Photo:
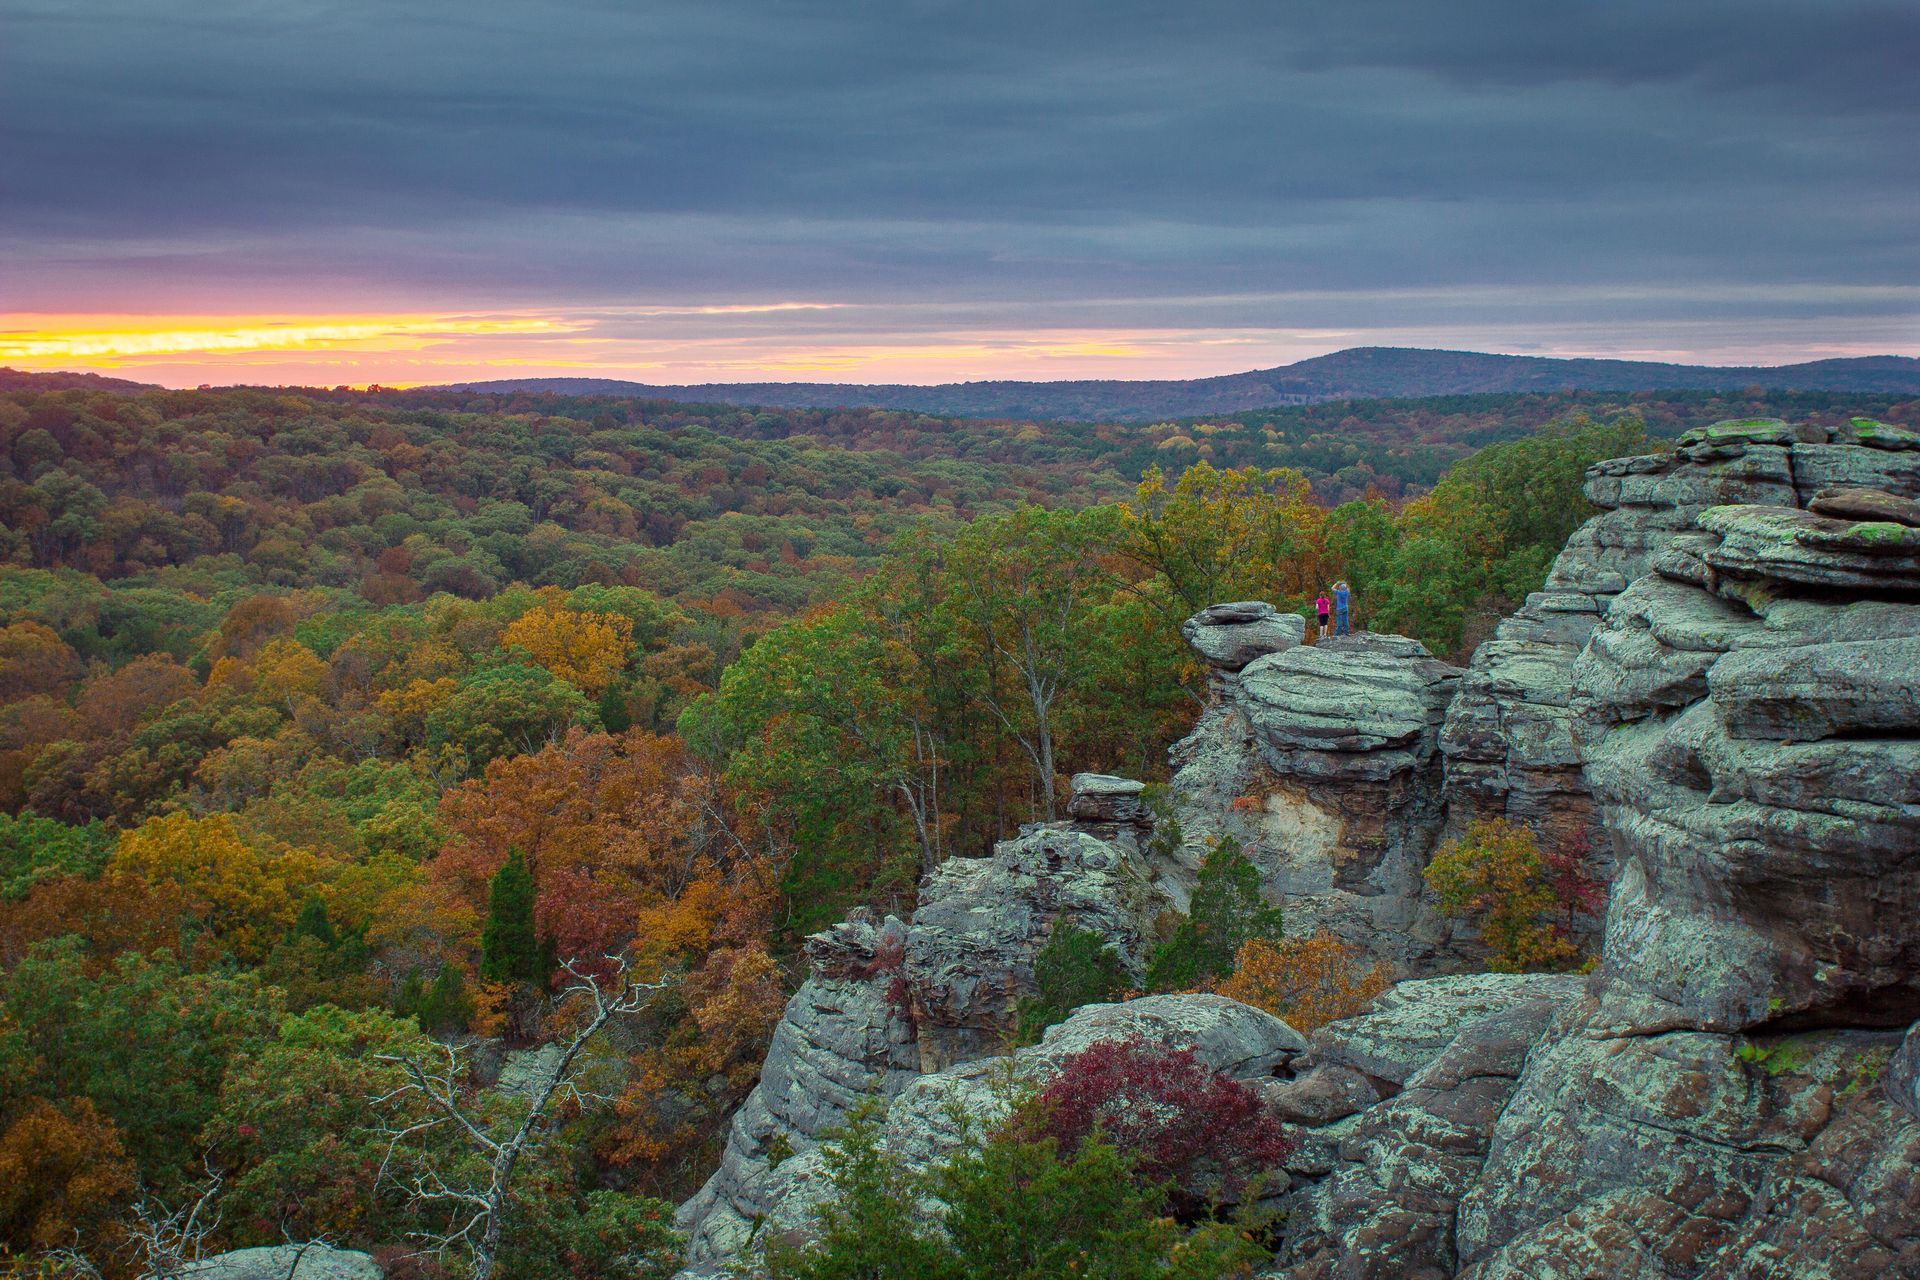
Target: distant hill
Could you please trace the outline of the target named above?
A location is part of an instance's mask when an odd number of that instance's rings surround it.
[[[802,408],[873,407],[958,416],[1091,421],[1150,421],[1344,399],[1392,399],[1441,395],[1566,391],[1737,390],[1748,387],[1782,390],[1920,394],[1920,358],[1894,356],[1835,359],[1773,367],[1715,367],[1604,359],[1569,359],[1370,346],[1350,349],[1272,369],[1189,380],[983,381],[926,386],[817,383],[764,383],[659,385],[595,378],[529,378],[455,384],[450,389],[484,392],[533,392],[651,398],[686,402]]]
[[[0,392],[17,391],[44,392],[70,390],[104,391],[120,394],[132,394],[163,389],[155,385],[94,374],[58,371],[54,372],[33,373],[0,366]]]

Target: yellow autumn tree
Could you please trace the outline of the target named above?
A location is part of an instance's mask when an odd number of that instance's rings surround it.
[[[499,641],[504,649],[521,648],[541,667],[592,697],[597,697],[613,684],[626,664],[632,644],[633,621],[619,614],[583,612],[553,605],[543,605],[528,611],[505,628]]]
[[[186,908],[236,957],[247,963],[259,963],[292,924],[305,897],[319,885],[323,868],[319,860],[304,850],[282,850],[270,856],[242,840],[231,817],[222,813],[199,819],[180,812],[154,818],[121,836],[108,870],[134,875],[156,886],[170,886],[179,892]]]

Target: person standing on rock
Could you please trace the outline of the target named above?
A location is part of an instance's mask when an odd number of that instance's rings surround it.
[[[1316,633],[1316,639],[1328,634],[1330,614],[1332,606],[1324,589],[1314,602],[1318,620],[1318,629]]]
[[[1335,635],[1349,635],[1349,616],[1350,589],[1346,580],[1339,580],[1334,585]]]

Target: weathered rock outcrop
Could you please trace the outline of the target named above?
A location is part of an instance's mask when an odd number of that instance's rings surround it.
[[[1431,971],[1450,933],[1426,902],[1421,874],[1442,827],[1439,728],[1460,672],[1406,637],[1361,633],[1260,656],[1223,684],[1192,734],[1174,747],[1173,804],[1184,839],[1153,866],[1169,899],[1184,907],[1200,862],[1218,838],[1232,835],[1261,870],[1267,895],[1287,910],[1290,931],[1325,928],[1388,959],[1403,972]]]
[[[1460,1203],[1458,1257],[1461,1277],[1920,1275],[1920,1127],[1902,1095],[1899,1035],[1920,1013],[1920,706],[1911,694],[1920,673],[1920,545],[1909,545],[1906,527],[1744,504],[1702,512],[1699,535],[1675,539],[1649,575],[1621,594],[1573,668],[1572,729],[1619,861],[1597,985],[1537,1046],[1495,1129],[1482,1180]]]
[[[1498,1116],[1514,1088],[1528,1052],[1557,1011],[1576,995],[1580,979],[1544,975],[1479,975],[1404,982],[1357,1017],[1328,1025],[1315,1033],[1291,1080],[1267,1086],[1268,1101],[1280,1114],[1307,1127],[1291,1171],[1308,1182],[1289,1199],[1282,1274],[1305,1280],[1332,1277],[1385,1279],[1452,1274],[1456,1206],[1478,1179]]]
[[[1302,645],[1305,634],[1305,619],[1297,615],[1280,613],[1272,604],[1262,601],[1245,601],[1211,605],[1185,621],[1181,627],[1183,638],[1208,665],[1220,672],[1239,672],[1256,658]]]
[[[1114,845],[1081,830],[1040,827],[999,845],[990,859],[951,859],[925,878],[908,938],[905,969],[917,1030],[921,1070],[928,1071],[1002,1051],[1014,1031],[1019,998],[1033,995],[1032,963],[1060,918],[1104,935],[1133,973],[1141,973],[1157,900],[1139,864]]]
[[[1450,832],[1479,817],[1504,816],[1529,824],[1555,843],[1569,842],[1592,825],[1592,804],[1568,716],[1573,662],[1617,594],[1648,573],[1667,548],[1694,535],[1696,518],[1710,507],[1744,503],[1796,509],[1837,488],[1866,486],[1897,498],[1920,494],[1920,435],[1862,419],[1837,429],[1758,420],[1717,424],[1684,434],[1672,454],[1605,461],[1590,470],[1585,492],[1604,511],[1575,533],[1554,563],[1546,584],[1475,653],[1443,730]],[[1603,878],[1611,873],[1604,847],[1595,846],[1596,868]]]
[[[701,1191],[680,1207],[677,1223],[688,1233],[688,1262],[693,1274],[715,1274],[725,1260],[739,1255],[763,1219],[785,1215],[801,1221],[819,1194],[818,1145],[823,1134],[846,1121],[849,1112],[864,1099],[892,1097],[918,1076],[919,1058],[902,972],[908,930],[899,920],[857,913],[851,919],[809,939],[806,946],[812,974],[791,999],[769,1045],[760,1080],[732,1122],[720,1166]]]
[[[1092,815],[1091,822],[1032,826],[982,859],[952,859],[924,879],[911,925],[862,913],[807,940],[811,975],[790,1002],[769,1047],[760,1082],[734,1118],[720,1166],[702,1190],[679,1208],[678,1223],[689,1234],[688,1275],[715,1275],[740,1254],[756,1231],[804,1227],[824,1189],[819,1147],[822,1138],[863,1102],[892,1100],[930,1073],[1004,1054],[1014,1031],[1019,1000],[1034,993],[1032,963],[1060,919],[1102,934],[1136,974],[1143,968],[1152,921],[1162,906],[1137,856],[1139,786],[1123,780],[1083,774],[1069,810]],[[1231,1017],[1190,1014],[1190,1042],[1245,1039],[1230,1029]],[[1128,1015],[1151,1019],[1152,1007]]]

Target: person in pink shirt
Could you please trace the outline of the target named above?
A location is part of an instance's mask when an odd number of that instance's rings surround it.
[[[1318,617],[1318,627],[1317,636],[1327,634],[1331,609],[1331,602],[1323,591],[1315,601],[1315,607]]]

